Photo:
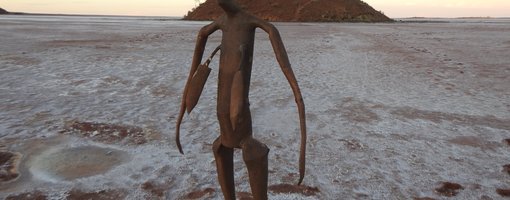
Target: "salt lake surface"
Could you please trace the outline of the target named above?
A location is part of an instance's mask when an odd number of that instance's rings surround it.
[[[290,88],[278,66],[266,34],[261,31],[257,32],[250,97],[255,137],[270,147],[269,170],[270,199],[407,199],[428,197],[436,199],[502,199],[501,192],[510,187],[510,99],[510,19],[433,19],[426,23],[418,22],[378,24],[326,23],[275,23],[281,33],[305,100],[309,136],[307,156],[307,169],[303,187],[296,187],[299,140],[299,128],[297,111]],[[181,136],[185,155],[179,154],[174,141],[175,120],[179,110],[180,97],[189,69],[197,32],[206,22],[189,22],[164,18],[130,17],[16,16],[0,16],[0,162],[0,194],[0,198],[25,198],[29,195],[55,199],[95,198],[100,199],[222,199],[221,191],[217,182],[211,144],[219,134],[215,111],[218,60],[212,62],[213,72],[197,107],[184,121]],[[248,175],[239,151],[235,154],[235,174],[238,197],[249,198]],[[211,35],[206,53],[211,52],[220,42],[221,32]]]

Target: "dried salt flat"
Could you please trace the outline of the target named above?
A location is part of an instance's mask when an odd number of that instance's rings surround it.
[[[299,136],[297,112],[290,89],[274,58],[270,43],[263,32],[258,32],[254,60],[250,100],[253,116],[255,137],[271,147],[269,166],[270,199],[411,199],[415,198],[452,199],[500,199],[510,187],[508,168],[510,128],[510,62],[508,53],[510,48],[510,22],[503,20],[466,20],[439,20],[426,23],[362,24],[311,23],[278,23],[305,100],[309,134],[307,158],[307,172],[303,188],[296,187]],[[215,107],[217,60],[212,63],[213,71],[199,104],[185,120],[182,129],[185,155],[179,155],[173,140],[181,93],[189,68],[197,31],[208,22],[189,22],[155,18],[32,16],[1,16],[0,24],[0,151],[22,155],[16,180],[0,183],[0,198],[15,198],[44,197],[48,199],[77,199],[82,198],[107,199],[184,199],[221,199],[221,192],[217,182],[211,143],[218,135]],[[108,160],[108,152],[117,152],[122,158],[100,171],[76,177],[47,179],[30,170],[31,164],[53,150],[73,149],[73,155],[100,154],[93,161]],[[247,174],[240,153],[236,152],[235,168],[236,188],[242,198],[250,198]],[[208,53],[220,42],[221,33],[215,33],[209,40]]]

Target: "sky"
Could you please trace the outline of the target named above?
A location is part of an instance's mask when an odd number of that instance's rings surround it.
[[[43,13],[64,14],[85,14],[118,15],[153,16],[171,16],[182,17],[191,9],[197,5],[197,0],[0,0],[0,7],[13,12]],[[510,0],[363,0],[377,10],[381,11],[391,18],[410,17],[510,17]]]

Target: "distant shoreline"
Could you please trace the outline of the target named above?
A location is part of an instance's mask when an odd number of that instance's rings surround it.
[[[390,18],[394,20],[394,23],[446,23],[451,22],[447,20],[510,20],[510,17],[404,17],[402,18]],[[14,12],[10,12],[6,14],[2,14],[3,16],[10,15],[15,15],[38,16],[55,16],[78,17],[130,17],[153,18],[165,18],[165,20],[184,20],[183,17],[175,16],[153,16],[131,15],[110,15],[88,14],[62,14],[40,13],[36,13]]]
[[[34,13],[16,12],[11,12],[2,15],[18,15],[37,16],[67,16],[74,17],[72,16],[79,17],[158,17],[165,18],[178,19],[176,20],[182,19],[182,17],[174,16],[151,16],[131,15],[109,15],[89,14],[62,14],[42,13]]]
[[[395,23],[450,23],[454,22],[459,23],[473,23],[480,22],[499,23],[506,23],[510,22],[510,17],[467,17],[445,18],[441,18],[433,17],[435,18],[417,17],[411,17],[409,18],[393,18],[395,21]]]

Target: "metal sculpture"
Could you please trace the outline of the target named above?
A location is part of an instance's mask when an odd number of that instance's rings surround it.
[[[306,134],[305,109],[301,93],[296,79],[291,67],[283,42],[277,29],[271,24],[244,11],[232,0],[218,0],[218,4],[226,13],[210,24],[203,27],[199,32],[193,57],[190,73],[183,93],[181,107],[176,128],[176,143],[179,151],[183,153],[180,141],[180,127],[185,111],[190,112],[197,103],[208,76],[211,70],[208,66],[211,59],[217,51],[221,49],[218,83],[217,114],[220,126],[220,136],[213,142],[213,150],[216,162],[219,182],[225,199],[235,200],[235,192],[233,166],[233,152],[236,147],[242,149],[243,158],[248,170],[250,185],[254,199],[258,200],[267,198],[268,172],[268,156],[269,148],[252,137],[252,123],[249,105],[249,89],[252,66],[255,30],[259,28],[267,32],[279,64],[292,89],[298,109],[300,122],[301,139],[299,165],[299,171],[300,175],[298,185],[302,183],[305,171]],[[217,30],[222,30],[222,39],[221,44],[204,64],[200,65],[208,37]]]

